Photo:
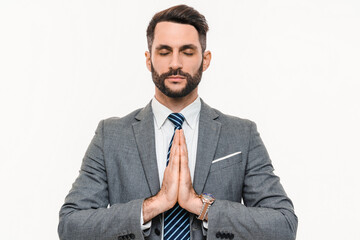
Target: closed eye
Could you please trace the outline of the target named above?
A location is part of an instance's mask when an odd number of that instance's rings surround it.
[[[159,55],[164,56],[168,55],[170,53],[168,52],[159,52]]]
[[[183,52],[184,54],[188,56],[191,56],[195,53],[191,52]]]

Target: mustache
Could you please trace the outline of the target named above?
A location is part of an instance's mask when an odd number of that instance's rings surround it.
[[[171,69],[167,72],[160,75],[161,78],[166,78],[170,76],[176,76],[174,75],[182,76],[186,78],[190,75],[189,74],[185,72],[184,72],[179,68],[177,69]]]

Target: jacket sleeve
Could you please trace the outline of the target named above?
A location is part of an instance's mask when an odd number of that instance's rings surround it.
[[[228,238],[246,240],[291,240],[296,238],[296,233],[298,220],[294,212],[292,201],[287,196],[280,182],[279,178],[272,172],[274,170],[267,152],[254,123],[251,123],[251,127],[249,145],[242,196],[243,196],[243,204],[238,202],[233,202],[225,200],[216,200],[209,211],[208,218],[208,230],[207,235],[208,239]]]
[[[109,197],[107,179],[103,149],[103,121],[101,121],[98,126],[95,134],[87,150],[81,166],[81,169],[78,176],[65,200],[65,202],[60,211],[60,219],[58,227],[59,238],[69,240],[74,239],[78,240],[85,239],[143,239],[143,235],[140,224],[140,215],[143,199],[138,199],[125,203],[117,203],[108,208],[109,202]]]

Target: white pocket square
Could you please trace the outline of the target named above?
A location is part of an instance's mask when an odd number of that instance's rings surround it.
[[[212,164],[226,159],[232,157],[236,155],[241,154],[241,151],[237,152],[236,152],[220,158],[216,159],[212,161]]]

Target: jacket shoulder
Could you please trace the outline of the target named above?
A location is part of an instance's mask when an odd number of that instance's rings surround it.
[[[221,122],[221,124],[225,126],[234,127],[251,128],[251,127],[256,124],[251,120],[245,118],[241,118],[236,116],[231,115],[222,113],[222,112],[216,109],[212,108],[214,112],[218,115],[217,121]]]
[[[138,114],[143,108],[139,108],[128,114],[122,117],[112,117],[101,120],[98,125],[96,132],[101,132],[105,133],[105,135],[113,133],[113,134],[119,131],[125,131],[129,129],[131,129],[133,123],[137,122],[136,117]]]
[[[130,125],[138,120],[135,119],[135,116],[144,108],[139,108],[128,114],[122,117],[112,117],[102,120],[106,126],[121,125]]]

